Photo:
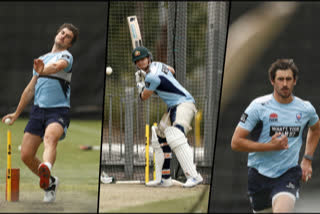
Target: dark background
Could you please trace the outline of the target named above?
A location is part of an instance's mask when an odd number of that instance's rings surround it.
[[[57,2],[53,1],[43,2],[24,2],[15,1],[11,2],[0,2],[0,54],[1,58],[0,63],[0,117],[15,110],[24,89],[32,77],[33,60],[46,53],[51,51],[56,32],[60,25],[64,23],[71,23],[78,27],[80,31],[79,39],[69,50],[74,57],[72,81],[71,84],[71,117],[84,117],[102,119],[103,95],[105,72],[105,61],[107,17],[107,2],[81,1]],[[22,116],[27,116],[31,106],[30,104],[25,110]]]
[[[311,101],[318,114],[320,113],[320,99],[319,95],[320,87],[319,81],[320,75],[320,62],[319,58],[320,36],[320,29],[317,23],[320,18],[320,2],[302,2],[289,24],[270,46],[259,60],[255,62],[248,61],[248,63],[254,63],[250,70],[250,74],[245,81],[241,83],[240,90],[234,92],[236,96],[223,111],[220,111],[217,141],[216,145],[213,176],[213,185],[211,189],[209,211],[212,212],[252,212],[247,195],[247,153],[237,152],[232,151],[230,145],[233,132],[239,121],[241,115],[245,109],[254,98],[265,94],[272,93],[273,88],[269,82],[267,70],[272,62],[279,58],[293,58],[300,71],[299,78],[293,94],[303,99]],[[320,164],[319,144],[314,155],[312,179],[307,184],[302,184],[300,195],[301,199],[314,189],[320,187],[320,172],[319,168]],[[254,8],[260,4],[259,2],[232,2],[231,5],[229,26],[240,16],[250,9]],[[304,144],[300,153],[304,153]],[[299,199],[296,205],[299,206]]]

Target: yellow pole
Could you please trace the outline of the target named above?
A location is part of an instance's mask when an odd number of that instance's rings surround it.
[[[156,180],[156,176],[155,163],[155,152],[153,149],[153,179]],[[157,123],[154,123],[153,126],[157,127]]]
[[[149,182],[149,124],[146,124],[145,131],[146,139],[145,154],[145,159],[146,163],[145,170],[145,183]]]
[[[12,179],[11,170],[11,152],[12,154],[11,147],[12,149],[11,142],[11,132],[9,129],[7,132],[7,201],[11,201],[11,177]]]
[[[199,147],[201,143],[200,132],[200,124],[202,117],[202,112],[201,111],[197,112],[197,113],[195,117],[195,128],[196,142],[196,146]]]

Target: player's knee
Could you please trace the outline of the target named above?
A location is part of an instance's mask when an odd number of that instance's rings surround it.
[[[179,120],[181,121],[175,121],[173,124],[173,126],[177,128],[183,133],[185,134],[183,135],[187,135],[187,133],[192,129],[191,127],[187,122],[183,121]]]
[[[296,200],[296,196],[292,193],[286,192],[280,192],[273,196],[272,201],[272,206],[273,212],[289,212],[293,211]]]
[[[43,141],[46,142],[56,142],[60,140],[61,138],[61,140],[65,137],[66,131],[66,130],[61,124],[57,122],[52,122],[54,123],[51,123],[46,127],[44,136]]]
[[[173,126],[166,128],[164,132],[166,136],[167,142],[173,151],[176,147],[177,147],[185,143],[187,143],[187,139],[184,134],[181,130],[174,126]]]
[[[50,135],[45,135],[43,140],[44,142],[44,146],[47,147],[56,147],[57,144],[59,140],[60,136]]]

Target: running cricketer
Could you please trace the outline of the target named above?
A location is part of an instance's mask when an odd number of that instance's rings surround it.
[[[294,96],[292,92],[297,81],[298,75],[298,69],[292,59],[278,59],[269,67],[269,78],[274,90],[272,94],[265,95],[254,99],[244,112],[234,132],[231,144],[232,149],[236,151],[248,152],[248,193],[253,212],[285,212],[289,213],[294,211],[295,202],[299,195],[300,181],[308,181],[312,175],[312,159],[320,137],[320,131],[319,118],[315,109],[309,101],[306,101]],[[308,130],[305,152],[300,165],[298,164],[299,158],[299,154],[303,141],[302,136],[305,126]]]

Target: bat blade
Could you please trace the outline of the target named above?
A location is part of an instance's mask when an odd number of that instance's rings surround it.
[[[134,49],[137,47],[142,46],[142,39],[140,30],[137,18],[136,16],[130,16],[128,17],[127,18],[128,24],[131,38],[133,50]]]

